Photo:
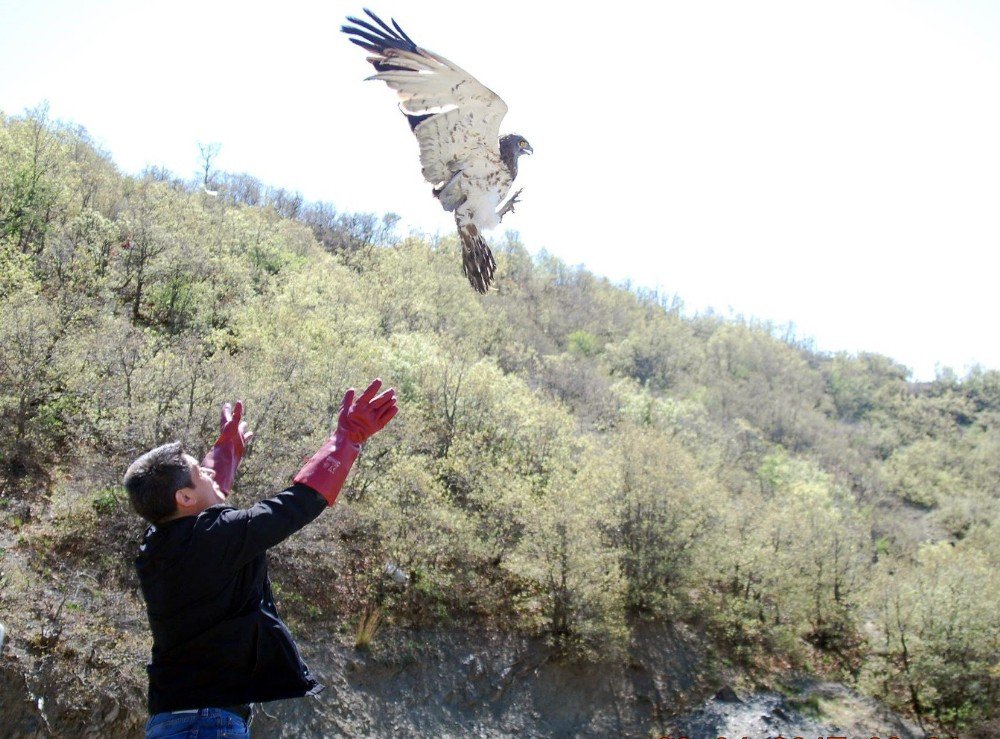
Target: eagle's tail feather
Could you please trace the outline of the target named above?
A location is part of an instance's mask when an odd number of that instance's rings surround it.
[[[471,285],[477,292],[484,294],[488,291],[496,270],[496,262],[489,247],[474,224],[469,223],[459,226],[458,232],[462,242],[463,270]]]

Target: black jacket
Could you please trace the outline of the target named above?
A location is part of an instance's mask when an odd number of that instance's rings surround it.
[[[276,612],[267,571],[266,551],[316,518],[328,505],[320,495],[300,483],[243,511],[220,503],[199,514],[148,527],[135,562],[153,636],[152,659],[147,668],[149,679],[148,706],[150,713],[274,700],[315,694],[324,688],[309,673],[288,630]]]

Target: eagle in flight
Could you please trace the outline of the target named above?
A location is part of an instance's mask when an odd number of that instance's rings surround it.
[[[378,73],[367,79],[381,80],[397,92],[402,101],[400,107],[419,143],[423,177],[433,186],[433,193],[446,211],[454,213],[463,253],[463,271],[476,291],[486,294],[494,277],[496,263],[482,232],[496,227],[507,212],[512,212],[521,190],[507,198],[517,173],[519,156],[533,152],[527,140],[517,134],[499,135],[500,123],[507,111],[504,101],[463,69],[437,54],[417,46],[393,18],[391,27],[370,10],[364,9],[371,22],[349,16],[341,30],[351,36],[350,40],[370,53],[367,59]]]

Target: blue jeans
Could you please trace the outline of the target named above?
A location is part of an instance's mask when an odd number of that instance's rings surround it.
[[[179,739],[183,738],[214,739],[250,739],[249,724],[236,714],[217,708],[204,708],[194,712],[175,712],[159,713],[151,716],[146,725],[146,739]]]

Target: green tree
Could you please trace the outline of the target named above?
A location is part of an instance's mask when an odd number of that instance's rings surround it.
[[[604,532],[612,518],[613,495],[620,486],[616,471],[591,443],[581,443],[581,448],[572,456],[581,460],[578,467],[567,459],[556,469],[525,525],[524,535],[505,566],[511,573],[530,582],[533,595],[525,603],[525,615],[537,623],[558,648],[569,654],[612,655],[623,648],[627,635],[624,619],[624,584],[619,565],[620,555],[608,542]]]
[[[867,530],[864,518],[834,481],[814,465],[779,453],[766,458],[759,471],[760,491],[747,491],[729,505],[725,534],[727,545],[712,565],[720,566],[725,592],[737,600],[725,604],[720,614],[722,627],[738,645],[745,647],[754,639],[767,638],[794,652],[794,639],[805,638],[824,649],[843,650],[856,643],[859,623],[858,605],[868,557]]]
[[[672,434],[644,428],[629,428],[622,433],[615,456],[621,469],[622,489],[615,497],[616,520],[615,543],[622,553],[622,569],[627,583],[626,602],[630,608],[662,615],[681,612],[680,606],[684,601],[682,590],[697,580],[693,563],[702,556],[700,550],[720,524],[718,512],[724,505],[722,491],[712,478],[698,467],[697,461]]]
[[[997,656],[1000,652],[1000,580],[998,565],[981,550],[967,544],[925,543],[913,562],[889,561],[882,563],[869,595],[877,616],[878,637],[874,641],[875,655],[866,672],[867,684],[892,704],[909,707],[919,719],[933,718],[937,723],[956,731],[976,722],[995,718],[1000,690]]]

